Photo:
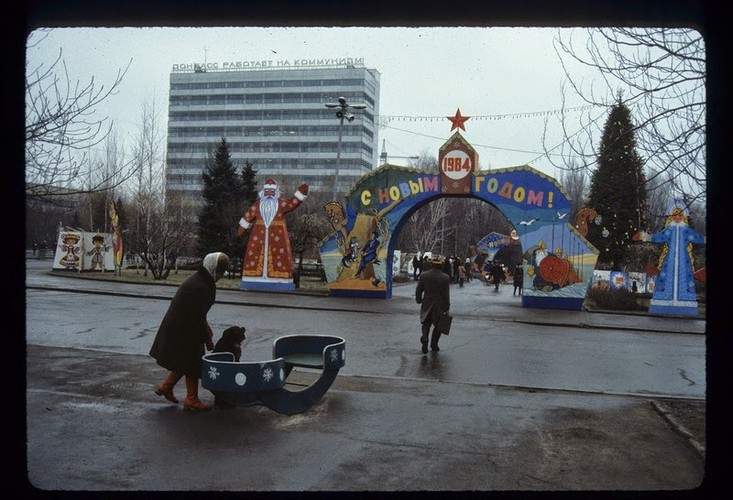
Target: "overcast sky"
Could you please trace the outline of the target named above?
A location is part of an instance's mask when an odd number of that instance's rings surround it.
[[[435,155],[452,133],[448,116],[453,116],[459,107],[462,115],[471,117],[461,132],[477,151],[482,169],[528,164],[553,176],[558,176],[543,155],[542,137],[545,120],[552,126],[545,142],[551,147],[562,140],[557,127],[559,110],[563,107],[562,84],[565,77],[552,42],[558,31],[554,28],[271,28],[241,27],[229,28],[52,28],[40,45],[27,49],[27,68],[32,69],[42,63],[51,64],[61,49],[71,78],[85,84],[93,76],[97,85],[111,85],[118,71],[131,64],[117,95],[111,97],[99,111],[101,116],[108,116],[117,123],[119,136],[128,141],[137,131],[142,103],[155,98],[161,113],[163,127],[167,128],[169,76],[173,65],[197,62],[218,63],[244,61],[287,61],[351,57],[363,58],[364,66],[377,69],[381,76],[380,114],[384,125],[379,131],[379,151],[384,141],[392,164],[408,164],[400,156],[419,155],[426,151]],[[580,112],[571,109],[586,105],[577,97],[566,91],[566,108],[571,108],[569,116],[580,118]],[[589,81],[595,77],[592,70],[571,65],[575,77]],[[607,111],[597,108],[588,110],[604,122]],[[37,40],[37,32],[29,40]]]

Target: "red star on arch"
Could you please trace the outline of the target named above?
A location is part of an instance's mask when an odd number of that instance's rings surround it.
[[[454,117],[447,117],[452,123],[451,131],[457,128],[465,130],[464,122],[471,117],[466,116],[462,116],[459,108],[457,108],[457,111]]]

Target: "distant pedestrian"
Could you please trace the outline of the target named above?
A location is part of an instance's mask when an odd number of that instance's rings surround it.
[[[38,245],[37,241],[33,240],[32,245],[32,255],[35,257],[37,249],[38,249]]]
[[[170,250],[168,253],[166,261],[166,268],[170,270],[175,268],[177,271],[177,264],[176,266],[177,256],[175,250]]]
[[[467,257],[465,261],[464,267],[466,275],[466,280],[467,282],[471,281],[472,277],[471,268],[471,261],[469,257]]]
[[[441,313],[450,311],[450,277],[441,270],[445,260],[439,256],[433,256],[431,260],[431,268],[425,271],[420,275],[416,289],[416,302],[421,305],[420,309],[421,335],[422,353],[428,353],[428,340],[433,351],[439,351],[439,341],[441,334],[437,327]],[[431,324],[433,327],[432,336],[429,338]]]
[[[443,261],[441,265],[442,272],[443,272],[449,276],[449,282],[453,281],[452,280],[452,273],[451,275],[452,268],[448,259],[443,259]]]
[[[155,387],[154,392],[177,405],[178,400],[173,393],[173,387],[184,376],[187,393],[183,410],[205,411],[211,408],[198,399],[198,387],[201,374],[201,359],[204,353],[204,345],[210,352],[214,348],[212,331],[207,320],[207,313],[214,303],[216,294],[216,282],[222,278],[229,265],[229,259],[226,254],[218,252],[206,255],[201,266],[179,286],[162,321],[150,350],[150,354],[160,366],[171,371],[162,384]]]
[[[483,280],[485,285],[489,285],[491,281],[492,261],[487,260],[483,266],[482,270],[482,274]]]
[[[422,268],[422,262],[420,258],[417,256],[420,254],[415,254],[412,261],[413,271],[413,280],[417,280],[419,275],[420,275]]]
[[[517,264],[515,267],[513,274],[513,282],[514,288],[513,295],[515,295],[518,291],[520,296],[522,295],[523,281],[523,270],[521,265]]]
[[[632,291],[633,293],[637,293],[638,292],[637,281],[635,280],[633,280],[632,285]]]
[[[463,287],[463,285],[466,279],[466,271],[464,266],[460,266],[458,269],[458,277],[459,287]]]
[[[499,291],[499,285],[502,280],[505,276],[503,268],[498,262],[494,262],[490,272],[493,283],[495,287],[495,291]]]

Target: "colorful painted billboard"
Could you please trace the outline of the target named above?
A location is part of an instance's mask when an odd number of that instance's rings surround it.
[[[114,235],[109,233],[92,233],[71,229],[60,229],[52,268],[59,270],[86,271],[113,271],[115,267],[115,256],[113,251]]]

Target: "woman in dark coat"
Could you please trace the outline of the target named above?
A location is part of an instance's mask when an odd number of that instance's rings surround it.
[[[203,259],[203,265],[180,285],[162,321],[151,348],[150,353],[160,366],[169,370],[169,375],[161,385],[156,386],[155,393],[174,403],[179,403],[173,392],[174,385],[185,376],[187,394],[183,410],[197,410],[204,411],[211,408],[198,399],[198,386],[201,373],[201,358],[204,353],[204,344],[209,350],[213,349],[213,333],[207,321],[207,313],[215,301],[216,289],[215,283],[222,277],[229,266],[229,259],[226,254],[218,252],[209,254]]]

